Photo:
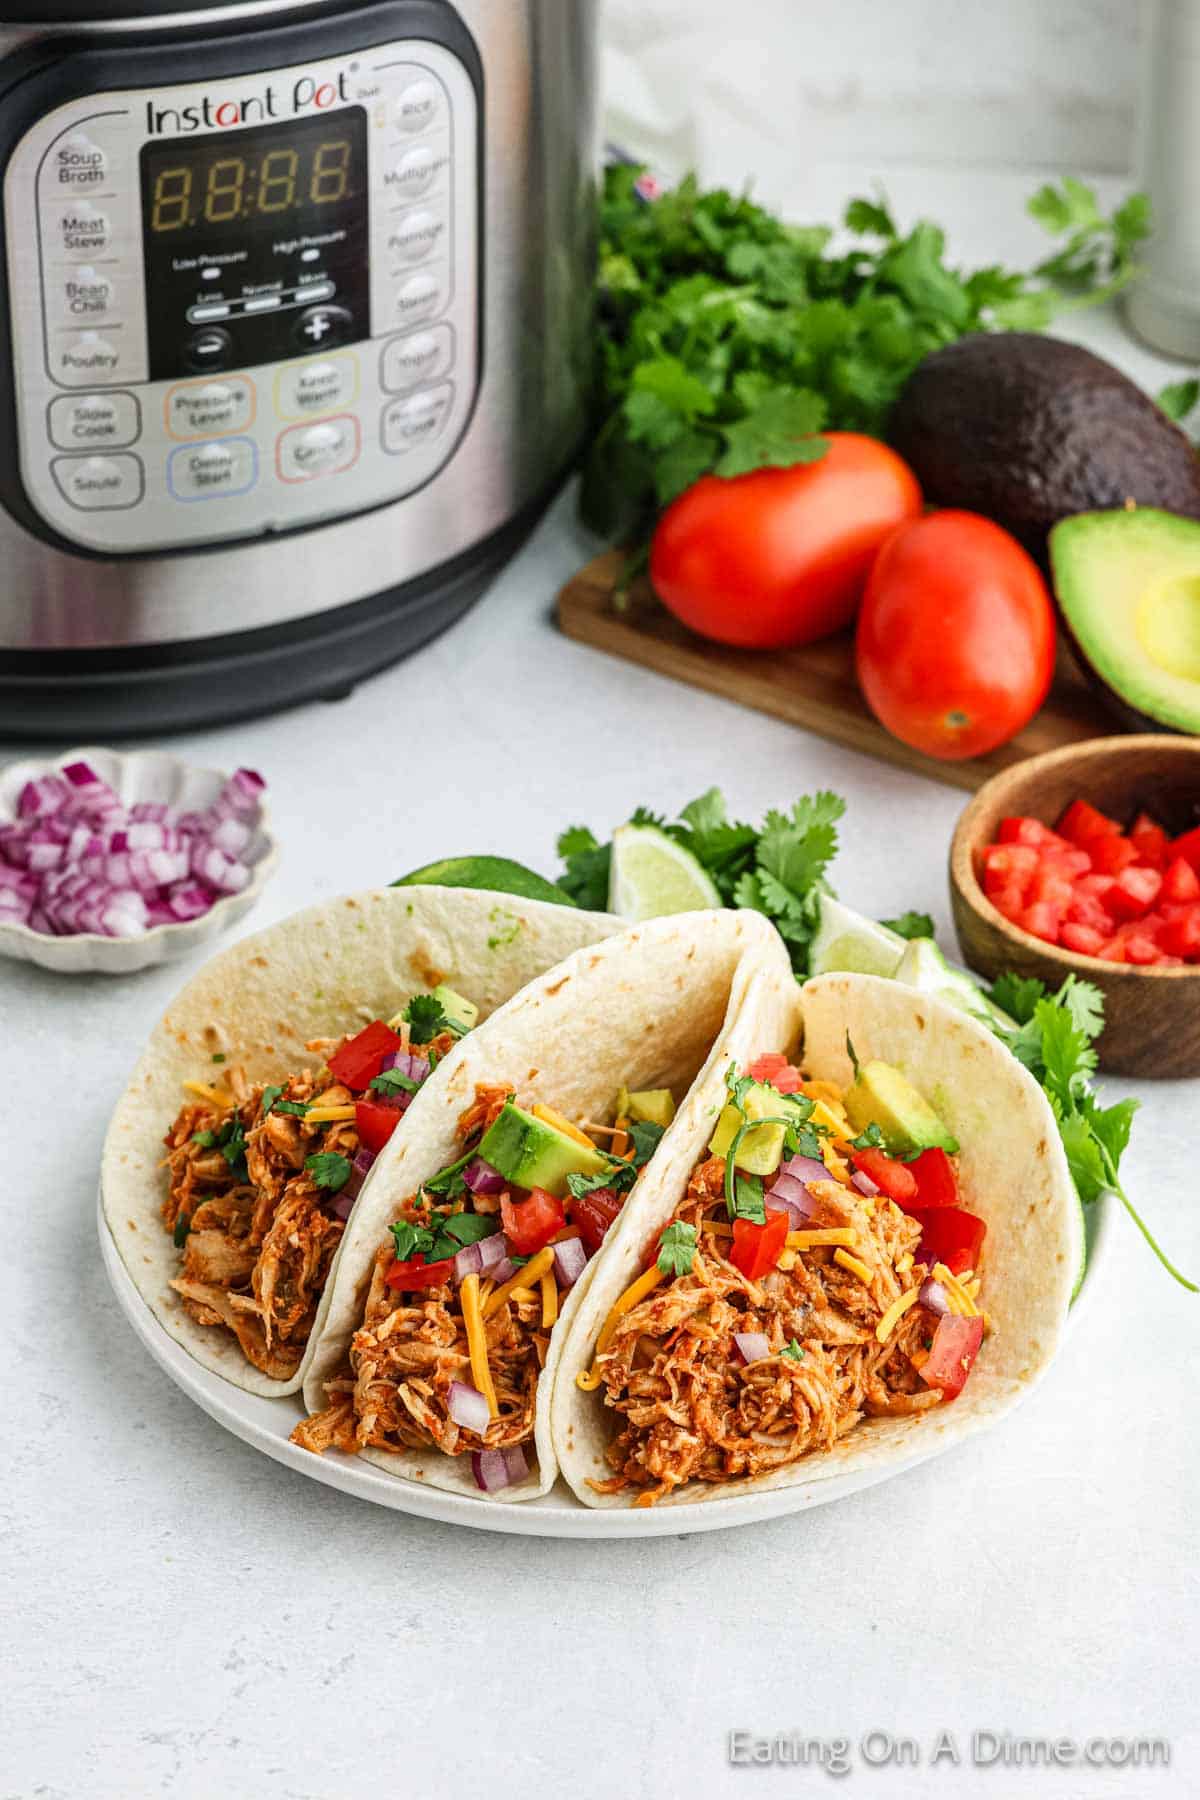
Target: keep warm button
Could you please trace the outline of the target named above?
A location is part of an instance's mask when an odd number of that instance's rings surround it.
[[[390,454],[400,454],[417,448],[436,439],[444,430],[453,405],[454,389],[452,382],[444,382],[433,387],[392,402],[383,411],[381,427],[383,449]]]
[[[360,450],[360,432],[357,418],[352,415],[340,415],[309,426],[297,426],[282,433],[277,441],[277,468],[281,481],[296,483],[342,472],[357,462]]]

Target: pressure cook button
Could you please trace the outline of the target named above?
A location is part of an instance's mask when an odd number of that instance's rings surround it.
[[[444,305],[444,290],[442,281],[431,273],[421,272],[406,280],[396,293],[394,310],[397,323],[414,323],[437,313]]]
[[[404,214],[389,231],[388,249],[407,263],[419,263],[425,261],[439,249],[446,230],[446,221],[428,208],[418,208]]]
[[[436,439],[444,431],[453,403],[454,391],[452,382],[444,382],[438,386],[390,403],[383,411],[381,436],[384,450],[390,454],[404,453]]]
[[[254,412],[254,389],[251,382],[241,377],[222,381],[202,381],[179,384],[168,390],[165,400],[165,414],[168,433],[176,439],[204,437],[244,431],[251,423]]]
[[[445,374],[453,363],[453,335],[448,324],[439,324],[424,330],[391,339],[384,347],[381,358],[381,386],[389,393],[403,392]]]
[[[108,214],[86,199],[63,207],[56,216],[55,229],[62,252],[69,256],[100,254],[108,248],[113,228]]]
[[[57,485],[70,506],[81,511],[121,510],[136,506],[144,494],[144,473],[140,459],[128,453],[109,456],[61,457],[54,459],[52,471]]]
[[[341,472],[357,461],[360,444],[358,420],[351,415],[344,415],[318,424],[296,427],[282,433],[277,442],[277,467],[282,480],[292,483]]]
[[[133,443],[140,434],[140,411],[138,401],[131,393],[96,393],[57,397],[50,403],[48,423],[51,441],[59,448],[80,450],[93,447],[121,448]]]
[[[337,356],[296,363],[279,370],[276,388],[276,410],[283,419],[312,417],[354,403],[357,396],[358,376],[357,360],[351,352]]]
[[[233,342],[230,332],[218,326],[205,326],[195,332],[186,342],[184,349],[184,363],[187,368],[200,372],[211,370],[218,371],[226,367],[232,358]]]
[[[104,181],[108,167],[108,159],[104,150],[83,133],[72,135],[60,141],[49,156],[48,167],[51,182],[60,189],[82,190],[100,186]]]
[[[52,372],[66,385],[87,385],[117,378],[122,368],[122,352],[118,346],[94,331],[85,331],[69,337],[55,345],[51,354]]]
[[[302,312],[293,330],[293,341],[302,349],[318,349],[344,341],[353,326],[353,316],[347,309],[334,305],[314,305]]]
[[[254,485],[257,474],[257,451],[252,440],[244,436],[179,447],[170,453],[167,472],[169,490],[176,499],[187,501],[201,501],[221,498],[246,492]]]
[[[440,94],[434,83],[426,79],[421,79],[412,83],[401,92],[395,104],[395,116],[397,124],[404,132],[415,133],[425,130],[434,120],[439,110]]]

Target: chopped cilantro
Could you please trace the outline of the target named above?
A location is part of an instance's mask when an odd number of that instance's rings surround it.
[[[273,1109],[276,1113],[303,1118],[307,1113],[311,1103],[280,1099],[275,1102]]]
[[[796,1361],[802,1360],[806,1355],[805,1349],[794,1336],[780,1353],[782,1357]]]
[[[907,940],[935,937],[935,926],[932,917],[926,913],[909,910],[898,917],[882,920],[881,925]]]
[[[234,1113],[218,1127],[193,1133],[192,1141],[204,1148],[219,1148],[230,1168],[239,1179],[245,1180],[247,1174],[244,1161],[246,1142],[245,1134],[239,1117]]]
[[[264,1087],[261,1097],[261,1114],[264,1118],[270,1114],[275,1104],[283,1094],[283,1087],[269,1085]]]
[[[674,1221],[667,1226],[661,1236],[657,1259],[657,1268],[665,1274],[677,1277],[691,1272],[698,1243],[698,1235],[695,1225],[681,1221]]]
[[[856,1080],[860,1071],[860,1062],[850,1035],[847,1029],[845,1040],[845,1046]]]
[[[181,1211],[177,1217],[173,1233],[173,1242],[176,1248],[182,1249],[190,1232],[191,1226],[190,1215],[186,1214]]]
[[[392,1097],[399,1093],[414,1094],[418,1091],[419,1084],[416,1080],[396,1069],[388,1069],[373,1078],[369,1085],[371,1090],[387,1097]]]
[[[417,1226],[406,1220],[400,1220],[393,1223],[390,1228],[394,1241],[394,1248],[396,1260],[403,1262],[410,1260],[416,1253],[426,1254],[433,1243],[434,1233],[426,1227]]]
[[[448,1166],[422,1184],[426,1192],[446,1198],[454,1197],[465,1192],[465,1183],[462,1177],[462,1172],[474,1158],[475,1150],[469,1150],[454,1163]]]
[[[808,1144],[815,1146],[811,1153],[819,1157],[820,1149],[814,1128],[808,1123],[815,1103],[805,1096],[783,1095],[772,1089],[773,1098],[782,1109],[780,1113],[762,1118],[751,1118],[745,1106],[751,1089],[770,1085],[756,1082],[748,1075],[739,1076],[732,1061],[724,1074],[730,1104],[741,1114],[741,1121],[725,1155],[724,1192],[728,1218],[747,1217],[758,1223],[765,1222],[761,1181],[756,1177],[744,1177],[737,1167],[737,1154],[748,1134],[763,1125],[784,1125],[784,1155],[809,1154]],[[750,1185],[757,1181],[758,1201],[756,1206]]]
[[[349,1180],[353,1165],[349,1158],[337,1152],[322,1152],[307,1157],[304,1166],[317,1186],[336,1194]]]
[[[863,1150],[870,1148],[882,1148],[884,1144],[883,1132],[877,1122],[871,1121],[863,1132],[849,1141],[852,1149]]]
[[[595,1191],[615,1189],[617,1183],[621,1178],[623,1170],[631,1170],[631,1165],[627,1164],[614,1163],[592,1176],[576,1172],[569,1173],[566,1178],[568,1190],[573,1198],[580,1199]],[[632,1185],[631,1181],[626,1185]]]
[[[227,1059],[225,1052],[212,1053],[211,1060],[213,1064],[224,1064]]]
[[[764,1224],[766,1219],[762,1178],[737,1171],[734,1180],[734,1218],[745,1219],[757,1224]]]
[[[632,1159],[634,1168],[640,1170],[650,1160],[663,1136],[665,1127],[651,1121],[635,1121],[629,1126],[628,1131],[632,1147]]]
[[[191,1141],[205,1148],[215,1147],[218,1141],[216,1132],[210,1129],[193,1132]]]
[[[463,1211],[444,1219],[442,1229],[461,1245],[469,1245],[494,1234],[500,1227],[495,1217]]]
[[[402,1014],[402,1018],[410,1026],[410,1042],[418,1046],[426,1044],[443,1031],[453,1028],[436,996],[429,994],[417,994],[410,999]]]

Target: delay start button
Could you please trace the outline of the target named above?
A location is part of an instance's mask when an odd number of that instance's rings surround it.
[[[188,502],[217,499],[247,492],[255,483],[257,476],[257,451],[252,438],[235,437],[200,444],[180,446],[170,454],[167,470],[168,488],[175,499]]]
[[[277,441],[276,458],[280,479],[290,484],[342,472],[357,462],[360,448],[360,432],[357,417],[347,414],[309,426],[294,427],[282,433]]]

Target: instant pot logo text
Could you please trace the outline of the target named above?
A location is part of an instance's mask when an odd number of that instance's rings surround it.
[[[203,96],[197,103],[180,106],[158,106],[151,100],[146,103],[146,127],[148,136],[185,135],[204,129],[225,129],[325,110],[338,103],[349,101],[346,71],[340,71],[335,78],[322,79],[309,75],[299,76],[288,88],[270,84],[248,95]]]

